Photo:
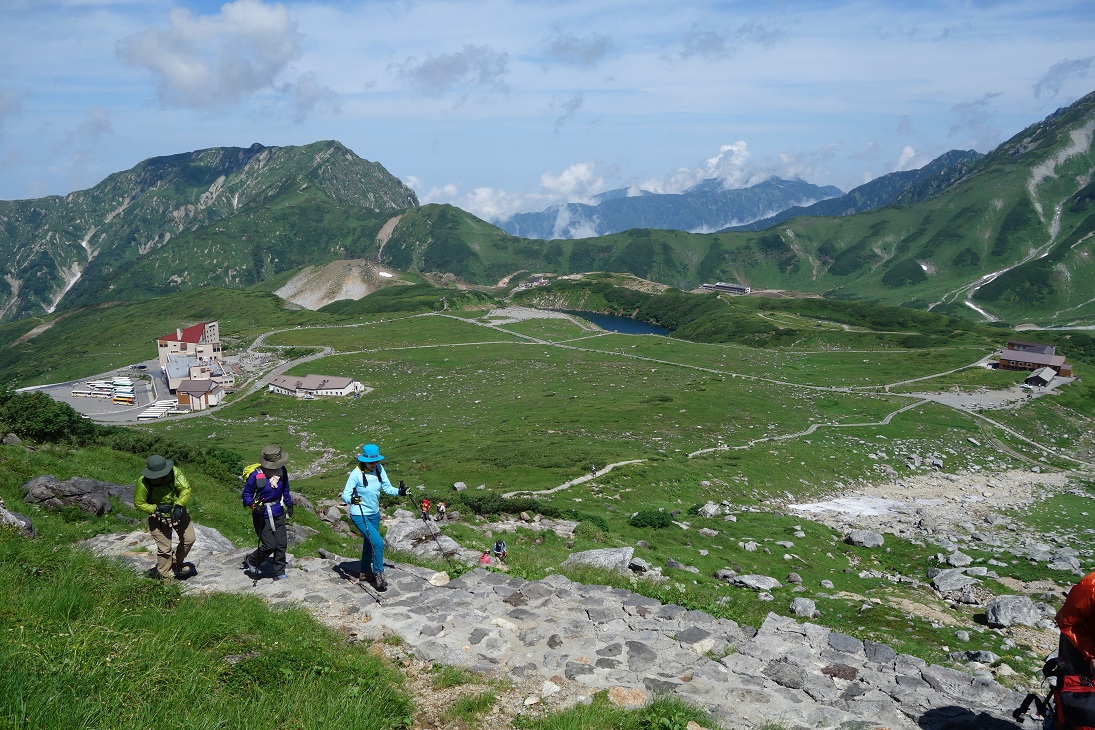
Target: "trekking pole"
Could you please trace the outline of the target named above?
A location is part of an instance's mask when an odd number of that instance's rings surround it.
[[[441,532],[440,528],[436,528],[436,532],[430,528],[435,527],[430,523],[426,521],[427,530],[433,539],[439,552],[445,559],[451,570],[455,571],[455,567],[448,555],[443,548],[438,540],[437,535]],[[417,511],[419,511],[408,489],[407,495],[410,499],[413,508]],[[400,488],[405,490],[406,486],[404,480],[400,480]]]

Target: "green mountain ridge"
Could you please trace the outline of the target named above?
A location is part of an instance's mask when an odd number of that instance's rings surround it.
[[[326,217],[354,219],[418,205],[414,193],[377,163],[363,160],[337,142],[319,142],[301,147],[216,148],[146,160],[128,171],[112,174],[92,189],[42,199],[0,202],[0,258],[8,274],[0,285],[0,319],[10,320],[63,307],[70,308],[118,298],[145,298],[182,288],[218,283],[230,286],[245,286],[312,259],[312,242],[296,257],[278,246],[279,241],[248,235],[244,222],[261,216],[282,229],[283,238],[292,239],[294,231]],[[202,245],[187,236],[198,231],[206,232]],[[236,232],[230,241],[219,234]]]
[[[300,267],[349,258],[366,259],[444,285],[495,289],[520,272],[552,273],[619,272],[689,291],[713,281],[739,281],[756,289],[786,290],[936,311],[969,319],[1070,326],[1095,324],[1095,272],[1091,239],[1095,229],[1094,93],[1020,132],[957,176],[926,179],[885,207],[842,217],[797,217],[762,231],[697,234],[655,229],[635,229],[593,238],[542,241],[514,236],[454,206],[435,204],[419,206],[413,192],[375,163],[363,161],[336,141],[282,148],[216,149],[150,160],[91,189],[60,198],[0,203],[0,252],[10,273],[0,288],[0,321],[115,300],[142,299],[202,286],[246,287]]]

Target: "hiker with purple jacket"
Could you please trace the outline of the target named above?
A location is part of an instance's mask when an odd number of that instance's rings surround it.
[[[251,509],[254,529],[259,539],[259,547],[243,559],[243,567],[248,574],[258,574],[262,563],[272,557],[273,580],[286,579],[287,544],[286,517],[291,517],[294,509],[285,465],[288,460],[288,453],[279,446],[271,444],[263,448],[258,467],[248,475],[241,495],[243,506]]]

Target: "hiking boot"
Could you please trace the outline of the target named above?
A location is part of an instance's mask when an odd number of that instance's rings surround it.
[[[383,571],[375,574],[375,586],[378,591],[387,591],[388,585]]]
[[[184,580],[192,577],[197,574],[196,569],[192,564],[185,564],[174,571],[174,577],[178,580]]]
[[[243,560],[242,566],[245,573],[249,574],[258,572],[258,568],[251,561],[251,556],[247,555]]]
[[[289,576],[284,572],[280,573],[280,574],[273,576],[272,580],[277,581],[284,580],[289,578]]]

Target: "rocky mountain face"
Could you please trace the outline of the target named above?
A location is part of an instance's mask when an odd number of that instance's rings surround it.
[[[840,189],[833,186],[820,187],[800,180],[785,180],[774,177],[751,187],[727,190],[718,179],[706,180],[679,194],[657,194],[645,191],[630,196],[625,188],[601,194],[592,205],[573,203],[550,207],[538,213],[520,213],[497,225],[512,235],[535,239],[565,239],[594,237],[632,229],[658,229],[700,232],[710,232],[738,223],[744,224],[793,206],[801,206],[842,195]]]
[[[41,199],[0,202],[0,260],[6,273],[0,288],[0,321],[117,298],[131,298],[213,283],[231,286],[244,286],[301,263],[287,249],[308,226],[304,221],[323,222],[332,207],[342,211],[341,218],[366,219],[417,205],[416,195],[378,163],[364,160],[337,142],[319,142],[300,147],[215,148],[146,160],[130,170],[113,174],[91,189]],[[319,246],[311,241],[303,259],[311,258]],[[204,232],[203,241],[194,239],[195,232]]]
[[[804,206],[794,206],[769,217],[745,224],[727,227],[725,231],[755,231],[767,229],[777,224],[799,216],[845,216],[876,209],[890,204],[911,205],[928,199],[962,179],[983,155],[973,150],[953,150],[937,158],[920,169],[890,173],[857,187],[843,195]]]

